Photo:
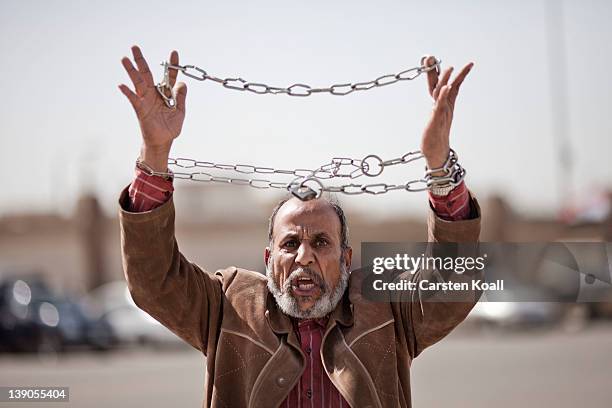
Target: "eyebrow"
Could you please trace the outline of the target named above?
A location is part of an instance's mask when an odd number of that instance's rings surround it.
[[[289,238],[295,238],[300,237],[298,233],[292,231],[281,235],[279,238],[280,241],[283,241]],[[312,239],[315,239],[323,237],[324,238],[331,239],[332,235],[325,231],[321,231],[313,234],[312,235]]]

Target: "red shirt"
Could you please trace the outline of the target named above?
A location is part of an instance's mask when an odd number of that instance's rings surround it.
[[[304,408],[308,407],[327,408],[351,408],[345,400],[326,374],[320,356],[320,352],[322,340],[327,324],[328,318],[316,319],[298,321],[294,321],[300,341],[302,351],[306,357],[306,365],[303,373],[298,382],[280,406],[282,408]]]
[[[327,318],[301,321],[296,322],[296,330],[300,340],[302,350],[306,358],[306,367],[298,382],[281,405],[282,408],[303,408],[310,407],[349,408],[348,404],[326,374],[320,356],[320,350],[323,336],[327,323]],[[136,176],[129,188],[130,203],[130,211],[139,212],[149,211],[159,206],[167,201],[173,193],[173,182],[160,177],[147,175],[141,169],[136,169]],[[469,218],[471,211],[469,193],[463,181],[446,196],[439,197],[429,193],[429,200],[432,207],[438,216],[446,220],[455,221]]]
[[[167,180],[161,177],[148,175],[140,169],[136,168],[135,173],[135,177],[128,190],[130,198],[130,210],[133,212],[142,212],[149,211],[159,206],[168,200],[174,190],[172,180]]]

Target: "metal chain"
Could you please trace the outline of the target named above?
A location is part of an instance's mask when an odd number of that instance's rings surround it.
[[[289,170],[242,164],[222,164],[183,158],[170,158],[168,164],[181,168],[201,168],[228,171],[244,174],[292,175],[295,179],[289,183],[275,182],[265,179],[217,176],[203,171],[192,172],[157,172],[145,166],[146,171],[152,175],[204,182],[226,183],[238,185],[246,185],[259,189],[286,189],[302,200],[317,198],[324,192],[352,195],[367,194],[377,195],[397,190],[414,191],[424,191],[439,185],[449,185],[454,187],[464,179],[466,172],[459,164],[456,153],[452,150],[443,168],[426,170],[424,178],[410,180],[403,184],[372,183],[368,184],[346,184],[338,186],[324,186],[320,180],[324,179],[341,178],[355,179],[362,176],[373,177],[380,176],[386,167],[413,162],[424,157],[420,151],[409,152],[398,158],[383,161],[378,155],[370,154],[361,159],[338,157],[315,169],[301,169]],[[176,101],[171,95],[169,76],[169,69],[178,70],[188,77],[201,81],[210,80],[232,90],[247,91],[258,94],[286,94],[292,96],[310,96],[316,93],[327,93],[338,96],[347,95],[355,91],[362,91],[393,84],[400,81],[413,80],[422,74],[435,69],[440,72],[441,60],[436,60],[432,66],[425,66],[423,56],[420,66],[404,70],[395,74],[383,75],[373,80],[364,82],[335,84],[325,88],[317,88],[301,83],[296,83],[287,87],[277,87],[255,82],[248,82],[242,78],[220,78],[208,74],[206,70],[194,65],[173,65],[168,62],[160,63],[164,68],[164,78],[156,87],[167,106],[172,109],[176,109]],[[432,176],[439,172],[443,172],[444,176]]]
[[[188,172],[178,171],[157,172],[146,166],[142,161],[138,163],[151,175],[203,182],[224,183],[248,186],[259,189],[286,189],[302,200],[307,200],[320,197],[323,192],[351,195],[368,194],[377,195],[397,190],[402,190],[415,192],[428,190],[434,185],[444,184],[453,186],[459,184],[465,176],[465,170],[459,165],[456,153],[452,150],[443,168],[427,170],[423,178],[411,180],[403,184],[372,183],[368,184],[356,184],[352,183],[336,186],[324,186],[320,180],[336,178],[347,178],[354,179],[364,175],[370,177],[375,177],[381,174],[386,167],[410,163],[424,157],[420,151],[409,152],[398,158],[384,161],[377,155],[370,154],[361,159],[344,158],[336,157],[329,162],[315,169],[300,169],[290,170],[244,164],[223,164],[184,158],[169,158],[168,165],[184,169],[209,169],[205,171]],[[220,176],[209,173],[210,170],[230,171],[243,174],[289,175],[295,178],[290,182],[276,182],[261,178],[249,178]],[[431,174],[444,171],[444,176],[435,177]]]
[[[426,191],[435,186],[446,185],[454,188],[465,178],[466,172],[458,162],[458,155],[450,148],[449,156],[442,167],[435,169],[426,169],[424,178],[411,180],[403,184],[374,183],[370,184],[347,184],[339,186],[324,186],[317,177],[311,176],[300,179],[294,179],[286,188],[294,195],[304,201],[314,198],[319,198],[323,192],[353,195],[368,194],[377,195],[396,190],[402,190],[414,192]],[[385,167],[400,164],[405,164],[420,159],[424,157],[420,151],[416,151],[407,153],[400,158],[384,161],[375,155],[369,155],[360,161],[362,166],[367,163],[368,159],[373,158],[378,161],[379,171],[370,171],[362,167],[363,174],[372,177],[380,175]],[[443,176],[434,176],[433,173],[443,172]]]
[[[222,78],[210,75],[203,69],[194,65],[174,65],[165,61],[160,64],[164,67],[164,80],[156,86],[168,108],[176,108],[176,102],[169,91],[169,70],[174,69],[181,72],[186,76],[201,81],[209,80],[220,84],[226,88],[239,91],[247,91],[257,94],[284,94],[303,97],[318,93],[327,93],[338,96],[344,96],[356,91],[362,91],[393,84],[402,81],[413,80],[422,74],[435,69],[440,72],[441,60],[436,59],[434,64],[430,66],[425,65],[422,57],[420,66],[404,70],[394,74],[383,75],[373,80],[363,82],[334,84],[328,87],[315,87],[302,83],[295,83],[287,87],[278,87],[256,82],[249,82],[240,77],[234,77]]]

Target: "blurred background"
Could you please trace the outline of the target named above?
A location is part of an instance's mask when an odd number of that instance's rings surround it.
[[[176,48],[183,64],[198,65],[217,77],[239,77],[280,87],[299,82],[321,87],[336,83],[359,82],[418,66],[422,55],[432,53],[457,70],[471,60],[476,64],[462,87],[455,112],[451,142],[468,174],[466,182],[483,207],[483,242],[612,242],[612,114],[612,81],[606,72],[612,61],[605,39],[611,37],[612,4],[604,0],[464,1],[381,1],[148,2],[6,1],[0,2],[0,88],[6,94],[0,116],[0,160],[4,174],[0,196],[0,385],[70,386],[72,406],[201,406],[206,360],[137,308],[126,291],[120,257],[117,201],[120,190],[130,183],[140,144],[139,128],[131,107],[116,85],[130,82],[119,61],[134,43],[140,45],[157,80],[162,78],[161,62]],[[612,401],[612,299],[605,290],[597,303],[482,303],[457,331],[413,362],[413,406],[508,407],[514,406],[605,407]],[[184,130],[173,146],[172,156],[222,163],[238,163],[280,168],[314,168],[336,157],[362,158],[371,153],[390,160],[418,147],[431,107],[424,77],[346,96],[314,95],[308,98],[244,93],[179,76],[189,87]],[[176,180],[178,243],[186,257],[209,270],[233,265],[263,271],[263,249],[267,243],[267,218],[280,193],[235,186],[213,185]],[[424,193],[391,192],[380,196],[338,197],[346,210],[358,268],[361,241],[424,241],[427,198]],[[381,182],[397,183],[422,176],[423,163],[385,170]]]

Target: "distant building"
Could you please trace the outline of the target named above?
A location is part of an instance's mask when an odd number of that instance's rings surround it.
[[[101,214],[95,198],[83,197],[80,201],[76,214],[70,219],[51,214],[45,215],[14,214],[0,217],[0,276],[27,274],[37,271],[44,276],[55,289],[81,293],[104,281],[123,279],[120,251],[119,230],[117,217]],[[181,251],[193,262],[211,271],[233,265],[264,272],[263,254],[267,241],[267,223],[272,207],[280,195],[274,196],[269,202],[261,202],[245,190],[222,186],[192,186],[179,186],[175,195],[177,238]],[[526,219],[515,214],[500,197],[483,201],[483,241],[508,241],[519,242],[550,241],[562,238],[569,239],[575,237],[601,239],[610,233],[610,221],[569,226],[552,219]],[[360,243],[367,241],[426,241],[426,219],[399,218],[385,221],[374,221],[364,213],[347,213],[350,240],[354,247],[353,266],[360,267]]]

